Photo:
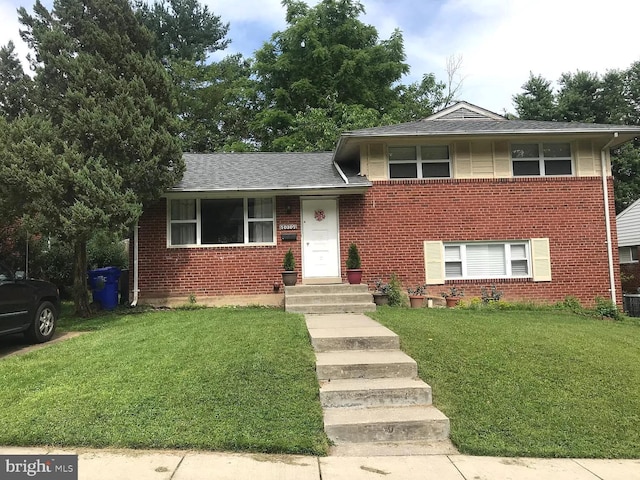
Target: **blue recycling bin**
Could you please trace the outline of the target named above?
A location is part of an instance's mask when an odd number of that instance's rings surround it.
[[[121,272],[119,268],[115,267],[106,267],[88,271],[89,284],[92,291],[93,302],[100,305],[102,309],[109,310],[113,310],[118,304],[118,282]]]

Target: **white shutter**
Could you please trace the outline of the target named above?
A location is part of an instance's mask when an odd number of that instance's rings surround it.
[[[443,243],[439,241],[425,241],[424,244],[425,269],[426,275],[426,284],[433,285],[440,284],[444,284],[444,250]]]
[[[549,238],[538,238],[536,239],[531,239],[532,255],[532,260],[533,280],[537,282],[540,281],[551,281],[551,270],[550,253]]]

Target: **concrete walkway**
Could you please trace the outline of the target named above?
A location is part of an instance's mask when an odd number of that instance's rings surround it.
[[[391,456],[377,457],[326,457],[175,451],[111,450],[72,450],[36,448],[0,447],[0,454],[34,454],[38,455],[79,454],[78,476],[80,480],[311,480],[401,480],[424,479],[451,480],[546,480],[640,480],[640,460],[544,459],[480,457],[460,455]]]

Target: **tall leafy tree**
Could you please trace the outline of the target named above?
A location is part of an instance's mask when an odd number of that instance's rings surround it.
[[[461,82],[453,86],[449,85],[437,80],[433,72],[428,74],[424,74],[421,81],[412,83],[407,85],[402,84],[395,88],[399,98],[386,109],[387,118],[381,119],[388,124],[400,122],[407,122],[425,118],[433,114],[437,109],[445,107],[456,100],[456,96],[461,87]]]
[[[358,0],[322,0],[314,8],[298,0],[283,0],[282,4],[286,7],[287,30],[277,32],[256,52],[255,69],[258,80],[259,99],[262,103],[253,125],[262,150],[288,149],[286,138],[295,127],[297,114],[308,109],[334,109],[335,105],[356,105],[374,109],[382,114],[399,98],[393,87],[409,70],[405,57],[402,34],[397,30],[386,40],[380,40],[376,28],[360,21],[359,17],[365,10]]]
[[[72,245],[74,250],[74,300],[79,314],[89,314],[86,291],[87,242],[94,230],[101,229],[117,230],[132,224],[140,214],[143,203],[154,200],[181,177],[184,167],[176,127],[172,86],[165,69],[152,53],[153,37],[137,20],[127,0],[55,0],[51,12],[37,0],[30,15],[23,7],[18,11],[24,28],[21,34],[35,54],[33,61],[36,112],[10,123],[0,148],[0,174],[6,194],[26,222],[37,222],[45,232],[55,234]]]
[[[15,44],[10,40],[7,45],[0,48],[0,114],[9,120],[13,120],[23,114],[28,113],[31,109],[31,104],[30,93],[32,85],[31,78],[25,74],[21,63],[15,51]]]
[[[182,61],[179,66],[174,63],[174,78],[182,77],[177,86],[178,102],[180,107],[181,135],[184,150],[199,152],[252,150],[249,124],[255,113],[255,82],[250,78],[251,74],[250,62],[238,54],[207,65],[198,65]]]
[[[251,78],[250,62],[239,55],[230,56],[218,62],[210,62],[209,55],[226,48],[230,42],[227,36],[229,25],[196,0],[159,0],[151,5],[143,0],[136,0],[135,7],[137,16],[154,35],[154,50],[169,72],[177,92],[177,111],[180,122],[180,137],[186,151],[208,152],[217,150],[244,149],[250,148],[248,126],[253,110],[254,87]]]
[[[558,82],[558,90],[554,92],[550,82],[542,77],[531,74],[529,79],[522,87],[524,92],[512,97],[519,117],[525,119],[555,121],[568,121],[640,125],[640,62],[636,62],[626,71],[611,70],[602,75],[581,70],[574,73],[563,73]],[[616,212],[620,212],[640,196],[640,142],[636,141],[612,150],[612,171],[614,179]]]

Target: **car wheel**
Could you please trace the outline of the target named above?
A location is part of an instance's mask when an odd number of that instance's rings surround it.
[[[51,302],[45,301],[40,304],[36,312],[33,322],[25,332],[26,337],[31,341],[35,343],[42,343],[51,339],[55,331],[57,323],[57,312],[54,306]]]

